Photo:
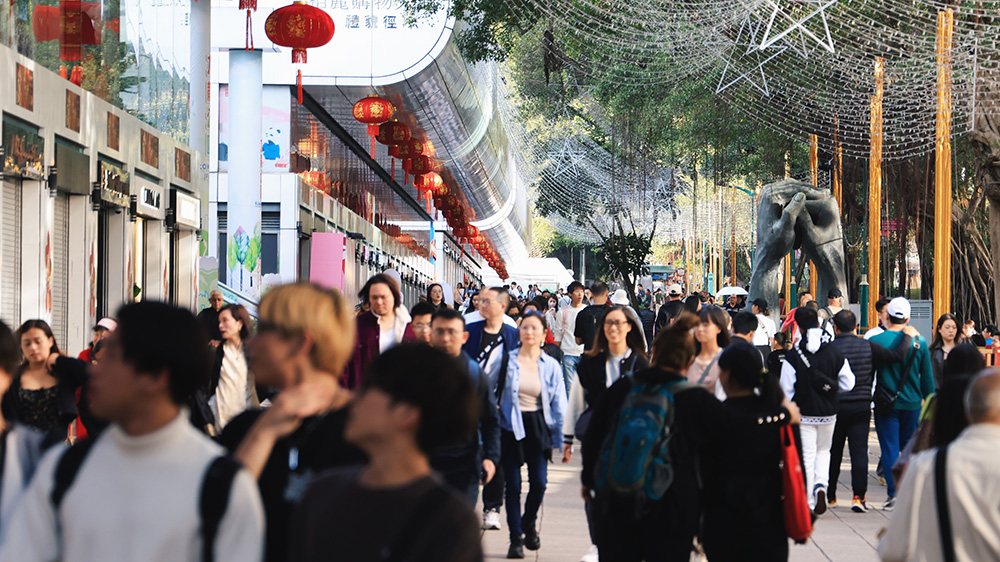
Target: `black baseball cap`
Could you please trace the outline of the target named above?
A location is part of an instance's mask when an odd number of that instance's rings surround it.
[[[830,299],[841,298],[844,296],[843,295],[839,288],[833,288],[828,291],[827,298]]]

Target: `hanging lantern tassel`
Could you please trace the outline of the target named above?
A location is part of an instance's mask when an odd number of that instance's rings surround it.
[[[257,10],[257,0],[239,0],[239,10]]]
[[[252,23],[251,9],[247,9],[246,42],[245,49],[248,51],[253,50]],[[256,4],[256,0],[252,0],[255,6]],[[241,0],[241,7],[243,4],[243,0]]]
[[[300,106],[303,102],[303,92],[302,75],[302,71],[303,70],[299,69],[297,75],[297,100]],[[374,151],[374,145],[373,148]]]
[[[395,162],[395,158],[391,158],[391,173],[392,181],[395,181],[395,168],[396,170]]]

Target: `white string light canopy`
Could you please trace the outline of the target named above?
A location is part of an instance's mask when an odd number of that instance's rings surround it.
[[[883,159],[892,160],[927,153],[935,143],[936,19],[938,11],[950,7],[955,11],[954,48],[952,55],[953,135],[969,132],[976,111],[998,112],[997,101],[976,99],[976,81],[1000,65],[997,38],[1000,34],[1000,0],[950,5],[936,1],[892,0],[721,0],[717,1],[589,0],[505,0],[511,12],[537,15],[552,31],[561,62],[588,77],[625,85],[673,84],[694,80],[709,80],[718,95],[764,125],[799,140],[816,133],[825,152],[831,153],[835,135],[847,156],[866,158],[869,153],[869,110],[874,88],[874,63],[877,56],[885,60]]]

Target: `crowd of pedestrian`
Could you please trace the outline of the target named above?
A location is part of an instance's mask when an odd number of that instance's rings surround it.
[[[97,560],[349,560],[482,561],[481,532],[506,528],[512,560],[543,548],[541,519],[550,462],[582,456],[581,492],[591,546],[581,561],[687,560],[698,549],[711,560],[786,560],[791,534],[787,502],[800,495],[814,519],[838,504],[840,462],[847,446],[851,464],[851,510],[867,513],[868,435],[873,413],[887,492],[883,510],[896,510],[879,550],[886,560],[912,560],[919,551],[956,552],[959,560],[999,559],[1000,550],[983,529],[1000,530],[990,486],[1000,422],[1000,374],[988,370],[968,326],[949,313],[938,320],[930,343],[910,325],[910,303],[903,297],[878,301],[880,328],[859,337],[857,320],[834,289],[822,309],[806,294],[779,329],[765,300],[730,300],[718,307],[707,293],[685,295],[680,285],[630,292],[598,282],[551,292],[534,285],[475,288],[434,284],[409,310],[402,301],[398,281],[390,271],[369,278],[353,303],[338,291],[300,283],[271,288],[258,305],[255,316],[215,291],[199,315],[156,301],[129,304],[96,324],[90,344],[76,359],[62,353],[47,322],[31,319],[13,332],[0,322],[0,561]],[[805,481],[800,490],[787,484],[788,447],[797,449]],[[989,330],[983,346],[1000,344]],[[482,494],[482,521],[473,512]]]

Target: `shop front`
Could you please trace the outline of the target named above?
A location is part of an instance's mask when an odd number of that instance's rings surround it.
[[[120,306],[134,299],[131,269],[131,242],[133,225],[129,217],[131,204],[130,176],[124,165],[101,155],[98,159],[98,178],[91,196],[93,207],[98,213],[97,221],[96,292],[96,310],[98,318],[113,315]]]
[[[24,231],[25,194],[38,193],[44,174],[44,141],[37,128],[30,124],[5,113],[2,119],[3,154],[2,181],[0,227],[0,318],[12,329],[16,329],[22,320],[22,290],[24,267],[23,250],[28,241]]]
[[[81,343],[83,332],[82,326],[71,326],[71,319],[80,317],[84,314],[86,299],[86,273],[84,269],[84,261],[86,230],[87,197],[90,193],[90,157],[77,145],[56,136],[55,143],[55,169],[50,171],[48,180],[52,206],[50,229],[50,255],[48,261],[51,272],[51,294],[49,298],[51,305],[51,326],[60,349],[69,349]]]
[[[133,257],[136,301],[146,299],[166,301],[169,297],[169,240],[165,226],[166,211],[162,185],[159,179],[137,171],[133,185],[132,205],[134,252]]]
[[[196,304],[195,299],[197,292],[197,261],[199,241],[199,230],[201,226],[201,200],[175,186],[171,186],[170,195],[170,206],[167,214],[168,242],[167,256],[169,260],[167,273],[169,302],[183,307],[194,308]]]

